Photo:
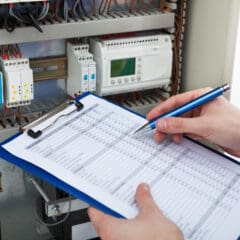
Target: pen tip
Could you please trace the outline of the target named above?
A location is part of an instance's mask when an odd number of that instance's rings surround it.
[[[144,133],[142,132],[147,132],[153,129],[149,126],[148,122],[147,124],[144,125],[137,129],[133,134],[136,134],[137,132],[137,134],[141,132]]]
[[[222,88],[224,92],[230,90],[230,85],[228,84],[224,84],[222,87]]]
[[[132,133],[133,135],[140,132],[141,128],[139,128]]]

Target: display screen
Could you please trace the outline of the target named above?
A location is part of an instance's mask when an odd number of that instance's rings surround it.
[[[134,75],[135,73],[135,69],[136,59],[134,58],[127,58],[129,59],[125,59],[115,60],[111,61],[111,77],[118,77],[130,75]]]

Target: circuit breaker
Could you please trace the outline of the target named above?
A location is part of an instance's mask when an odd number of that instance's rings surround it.
[[[0,64],[3,71],[4,81],[3,80],[4,90],[4,94],[5,102],[7,107],[13,107],[26,105],[30,104],[34,97],[33,88],[33,72],[29,65],[29,59],[25,58],[20,58],[22,59],[12,59],[8,60],[4,59],[0,59]]]
[[[87,44],[73,44],[69,42],[68,42],[67,46],[68,68],[68,73],[67,90],[68,94],[74,96],[75,94],[79,94],[83,92],[91,91],[92,92],[96,90],[96,63],[93,59],[93,55],[89,51],[89,45]]]

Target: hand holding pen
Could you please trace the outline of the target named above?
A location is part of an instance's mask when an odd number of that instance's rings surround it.
[[[175,108],[168,111],[164,113],[158,115],[152,118],[149,122],[145,124],[135,131],[135,133],[140,132],[148,131],[154,129],[155,129],[157,120],[162,118],[173,117],[179,116],[200,106],[212,100],[221,95],[226,91],[230,89],[229,85],[225,83],[225,85],[218,87],[203,94],[195,98],[194,98],[187,102],[179,106],[175,106]]]
[[[156,121],[156,130],[154,134],[154,139],[158,142],[163,141],[167,134],[173,134],[173,141],[179,142],[183,133],[195,139],[204,139],[209,141],[222,147],[226,150],[230,149],[235,151],[234,153],[236,156],[238,150],[240,153],[240,111],[222,96],[214,97],[213,99],[202,104],[195,108],[184,113],[177,117],[158,118]],[[150,121],[155,118],[174,110],[198,98],[203,95],[212,91],[209,87],[188,92],[171,97],[148,113],[147,118]],[[139,134],[145,134],[140,132],[139,132]]]

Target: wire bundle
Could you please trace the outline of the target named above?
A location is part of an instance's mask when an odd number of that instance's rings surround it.
[[[9,6],[9,16],[13,17],[15,19],[21,24],[32,25],[37,28],[41,33],[42,31],[39,22],[45,19],[47,16],[49,12],[49,2],[44,0],[42,3],[42,6],[41,11],[37,11],[39,10],[38,5],[35,5],[36,3],[34,5],[34,6],[38,6],[37,7],[33,12],[33,4],[23,5],[25,6],[21,8],[16,11],[14,8],[16,5],[17,4],[10,3]]]
[[[7,9],[8,12],[5,23],[1,24],[9,31],[13,31],[15,27],[25,25],[31,25],[38,29],[41,32],[43,32],[41,25],[49,22],[52,24],[56,22],[56,21],[60,23],[64,20],[64,21],[71,22],[71,20],[78,21],[79,19],[83,21],[89,20],[93,20],[102,16],[106,17],[110,16],[115,19],[116,15],[121,17],[125,15],[129,16],[128,12],[129,13],[132,15],[149,13],[151,8],[153,8],[153,0],[127,0],[123,1],[113,0],[93,0],[89,1],[77,0],[52,0],[51,2],[48,0],[42,0],[42,2],[26,3],[25,4],[19,3],[9,3]],[[166,0],[159,0],[159,11],[168,11],[165,7]],[[0,10],[7,11],[2,7],[0,7]]]

